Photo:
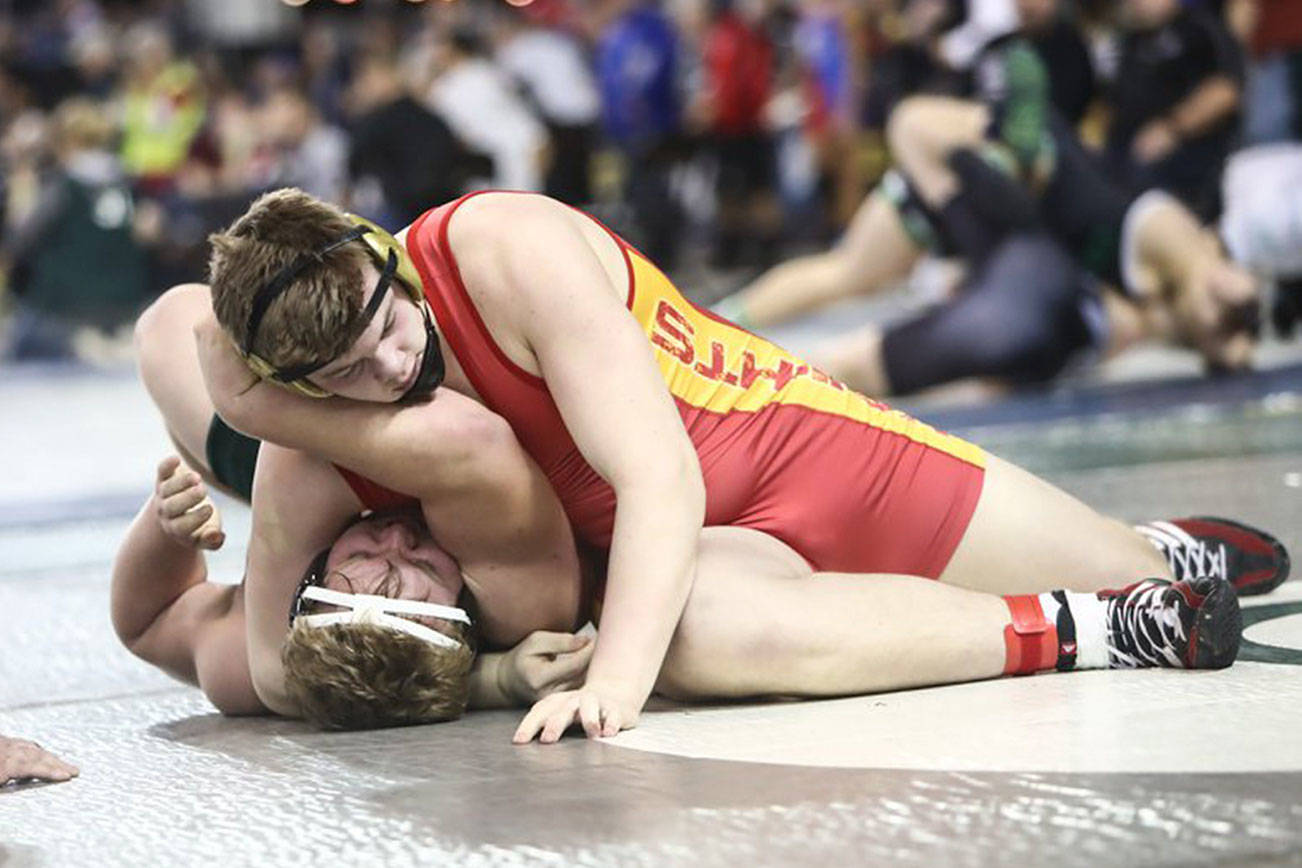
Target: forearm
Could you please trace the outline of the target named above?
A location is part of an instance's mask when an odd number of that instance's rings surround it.
[[[168,536],[158,522],[156,497],[150,497],[132,524],[115,560],[111,582],[111,616],[116,633],[129,649],[171,604],[187,590],[206,579],[206,567],[200,549],[179,544]]]
[[[1182,138],[1197,137],[1207,132],[1224,120],[1238,107],[1240,96],[1240,87],[1232,78],[1218,75],[1208,79],[1201,84],[1187,97],[1175,106],[1167,116],[1167,120],[1175,134]]]
[[[247,435],[308,454],[355,471],[387,487],[407,494],[418,495],[425,490],[453,485],[476,454],[514,439],[508,425],[499,417],[469,399],[445,389],[438,389],[430,402],[414,406],[353,401],[339,398],[315,399],[297,396],[268,383],[259,383],[241,395],[218,404],[218,411],[229,425]]]
[[[601,625],[601,629],[586,683],[612,685],[622,692],[635,693],[637,702],[644,702],[653,687],[670,640],[685,606],[695,574],[696,552],[704,514],[704,496],[697,477],[687,474],[669,484],[648,484],[619,494]]]

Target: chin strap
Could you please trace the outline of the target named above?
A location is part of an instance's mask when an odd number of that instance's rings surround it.
[[[346,593],[314,585],[303,589],[302,598],[341,607],[344,611],[331,612],[299,616],[295,623],[302,622],[310,627],[321,627],[336,624],[363,623],[392,628],[441,647],[456,648],[462,644],[459,640],[401,615],[432,617],[467,624],[471,623],[469,616],[463,609],[426,602],[391,598],[377,595]]]

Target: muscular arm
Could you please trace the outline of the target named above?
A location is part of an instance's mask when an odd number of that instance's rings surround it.
[[[156,500],[152,496],[133,522],[115,560],[111,584],[111,617],[116,632],[130,652],[182,681],[200,687],[217,708],[227,714],[255,714],[267,711],[254,692],[246,657],[243,624],[243,603],[240,587],[207,582],[207,568],[200,549],[180,544],[165,534],[158,521]]]
[[[210,318],[195,328],[205,383],[218,413],[233,428],[253,437],[345,466],[395,491],[411,494],[470,484],[482,465],[478,457],[486,450],[520,449],[507,423],[467,397],[447,389],[438,389],[431,401],[413,406],[352,401],[340,398],[308,399],[256,378],[239,358],[215,321]]]
[[[602,625],[585,687],[611,692],[639,712],[652,687],[671,636],[684,607],[694,574],[696,546],[704,515],[704,488],[696,454],[654,361],[646,336],[622,303],[622,287],[615,287],[597,256],[564,207],[543,197],[504,195],[471,199],[452,219],[449,231],[465,284],[484,309],[509,312],[511,328],[524,339],[581,453],[615,491],[617,503]]]
[[[316,553],[333,542],[349,518],[360,511],[361,505],[338,473],[327,464],[309,456],[266,443],[260,450],[253,491],[253,519],[246,566],[247,619],[246,626],[248,657],[253,684],[261,701],[277,714],[296,716],[298,711],[285,693],[281,648],[289,627],[289,611],[295,589]]]

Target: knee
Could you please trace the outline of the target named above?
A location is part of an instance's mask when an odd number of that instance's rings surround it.
[[[914,96],[902,100],[892,111],[887,121],[886,136],[889,147],[895,159],[914,152],[925,139],[929,126],[929,109],[927,96]]]

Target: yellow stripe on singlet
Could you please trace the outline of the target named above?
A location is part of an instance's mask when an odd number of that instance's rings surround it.
[[[630,250],[634,286],[631,310],[648,335],[657,363],[673,395],[688,404],[713,413],[756,412],[772,405],[798,406],[848,419],[903,436],[980,467],[986,463],[981,448],[940,431],[905,414],[855,392],[798,357],[731,324],[710,317],[691,305],[654,265]]]

